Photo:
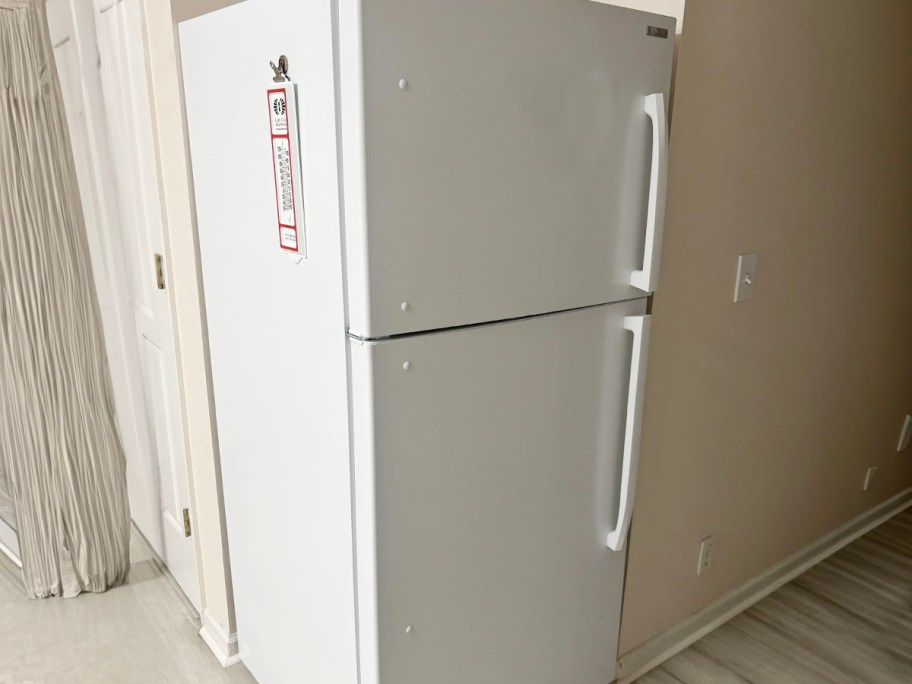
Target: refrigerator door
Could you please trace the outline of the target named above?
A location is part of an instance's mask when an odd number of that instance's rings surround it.
[[[633,277],[658,253],[664,192],[665,120],[675,37],[675,20],[585,0],[353,0],[340,4],[340,64],[349,318],[351,333],[366,338],[500,320],[634,298],[654,288],[654,279]],[[651,198],[659,232],[647,240]]]
[[[644,319],[645,299],[535,318],[374,343],[352,342],[352,364],[360,668],[363,684],[555,684],[605,684],[614,678],[626,554],[610,550],[606,542],[617,524],[628,408],[628,387],[636,339],[624,325]]]

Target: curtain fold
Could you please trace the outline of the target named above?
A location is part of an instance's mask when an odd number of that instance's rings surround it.
[[[0,466],[15,507],[26,589],[31,597],[73,596],[83,591],[100,591],[125,581],[129,568],[130,525],[124,456],[116,425],[112,390],[73,158],[47,24],[43,0],[0,0],[0,346]]]

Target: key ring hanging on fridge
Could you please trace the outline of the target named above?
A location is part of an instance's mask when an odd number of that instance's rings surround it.
[[[285,55],[281,55],[278,60],[278,67],[274,61],[270,61],[270,66],[274,72],[273,81],[279,83],[290,81],[290,79],[287,74],[288,72],[288,60]]]

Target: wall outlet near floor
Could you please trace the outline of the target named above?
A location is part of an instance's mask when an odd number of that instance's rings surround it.
[[[697,571],[698,576],[709,570],[712,564],[713,557],[714,535],[711,535],[701,541],[700,551],[699,555]]]
[[[909,446],[911,440],[912,442],[912,415],[907,415],[902,429],[897,450],[899,452],[905,451]]]
[[[878,467],[874,466],[868,468],[866,474],[863,487],[863,490],[866,491],[870,488],[873,478]]]

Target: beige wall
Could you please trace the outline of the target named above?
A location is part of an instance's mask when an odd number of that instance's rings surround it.
[[[679,63],[661,287],[655,305],[640,476],[630,547],[621,641],[622,654],[671,627],[771,565],[912,484],[912,452],[895,452],[903,418],[912,408],[912,3],[902,0],[689,0]],[[754,300],[732,304],[737,254],[757,251],[760,257]],[[696,577],[699,543],[715,533],[713,568]],[[879,466],[871,491],[861,491],[867,467]]]

